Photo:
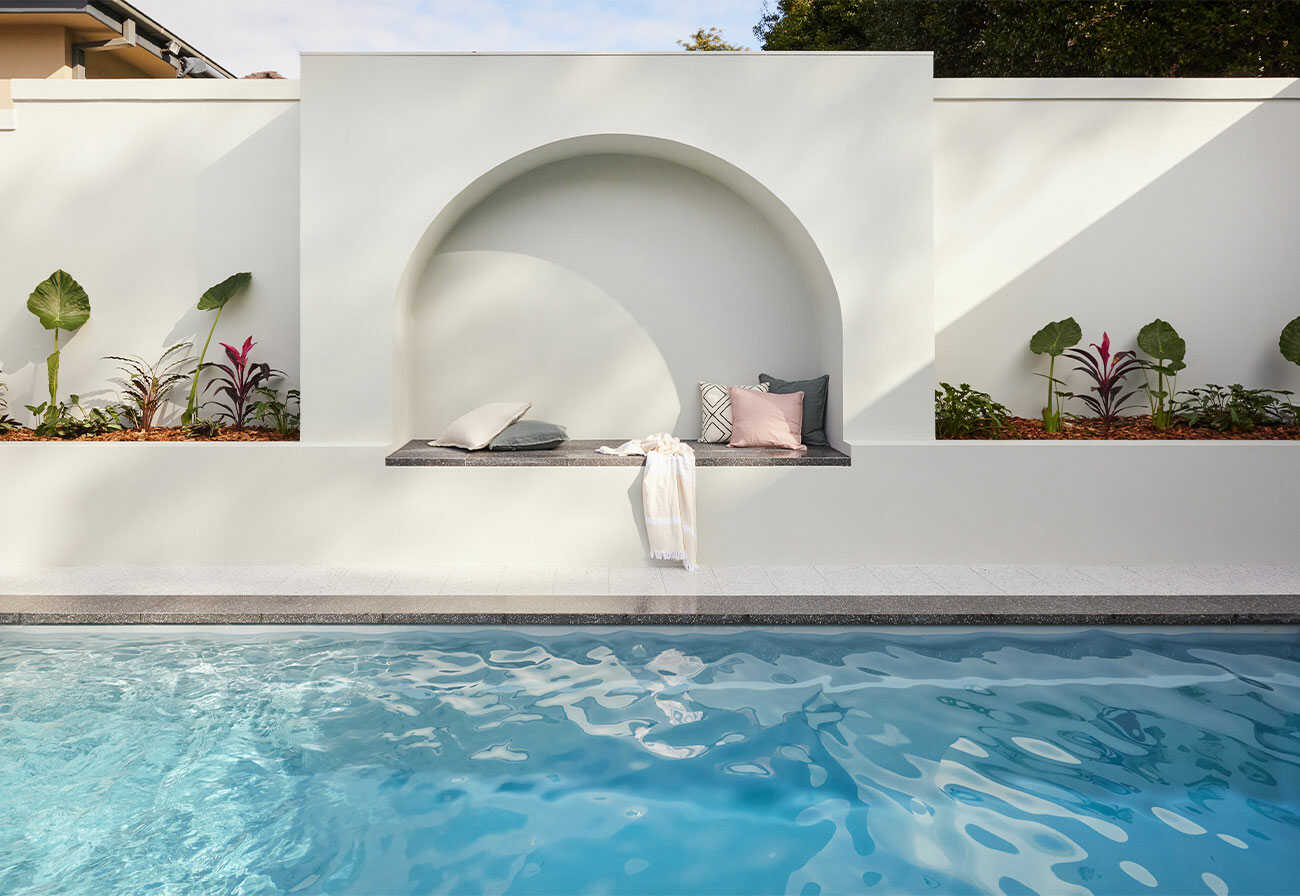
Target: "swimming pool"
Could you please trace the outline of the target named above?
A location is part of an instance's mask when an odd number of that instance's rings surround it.
[[[1300,633],[1290,628],[1218,630],[585,628],[0,628],[0,893],[437,893],[600,894],[1091,893],[1294,893],[1300,883]]]

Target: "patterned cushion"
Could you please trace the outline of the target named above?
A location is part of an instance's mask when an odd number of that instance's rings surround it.
[[[705,382],[698,382],[701,404],[701,428],[700,441],[706,443],[725,443],[730,441],[732,433],[732,420],[731,403],[727,385]],[[769,392],[768,384],[737,387],[758,392]]]

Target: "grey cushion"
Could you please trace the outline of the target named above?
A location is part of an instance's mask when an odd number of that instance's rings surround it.
[[[769,391],[774,394],[787,394],[804,391],[802,438],[804,444],[824,446],[829,444],[825,430],[825,421],[828,397],[829,374],[802,381],[786,381],[761,373],[758,379],[769,386]]]
[[[530,420],[520,420],[508,426],[489,443],[488,449],[492,451],[535,450],[555,449],[567,439],[567,432],[563,427],[546,422]]]

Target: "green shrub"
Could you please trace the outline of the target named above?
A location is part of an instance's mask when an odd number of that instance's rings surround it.
[[[18,422],[14,419],[8,416],[6,412],[8,410],[7,399],[7,392],[8,388],[3,379],[3,370],[0,370],[0,434],[18,427]]]
[[[1180,395],[1187,396],[1176,404],[1175,415],[1189,426],[1211,428],[1219,431],[1248,432],[1262,425],[1285,425],[1296,423],[1296,407],[1286,400],[1292,393],[1282,390],[1248,389],[1238,383],[1227,387],[1209,383],[1206,387],[1183,391]]]
[[[991,439],[1002,438],[1011,412],[1006,407],[995,401],[986,393],[973,389],[964,382],[957,388],[948,383],[941,383],[935,393],[935,423],[936,437],[942,439],[980,438]]]
[[[39,421],[34,431],[37,436],[45,438],[72,439],[82,436],[101,434],[120,431],[127,428],[121,409],[113,405],[103,408],[85,409],[80,405],[79,396],[72,394],[67,403],[61,402],[51,406],[48,402],[25,406]]]
[[[214,419],[197,418],[182,425],[182,429],[188,438],[197,439],[213,439],[218,436],[222,428],[220,422]]]
[[[267,386],[261,386],[255,390],[256,397],[251,407],[251,416],[259,425],[273,430],[278,434],[285,436],[296,435],[300,430],[299,389],[289,389],[282,401],[278,389]]]

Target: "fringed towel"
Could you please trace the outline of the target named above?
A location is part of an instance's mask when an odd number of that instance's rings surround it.
[[[643,455],[646,459],[643,483],[643,510],[651,559],[681,561],[687,570],[695,571],[697,560],[695,456],[690,446],[668,434],[659,433],[640,440],[630,440],[614,448],[603,446],[596,449],[598,453],[625,456]]]

